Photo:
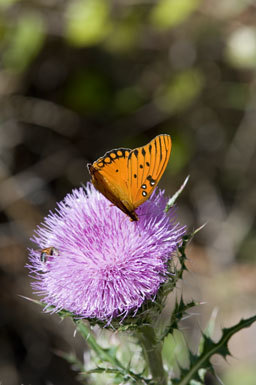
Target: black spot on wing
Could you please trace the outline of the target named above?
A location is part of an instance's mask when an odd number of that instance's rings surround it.
[[[121,148],[117,149],[114,149],[109,151],[105,153],[105,155],[97,160],[96,163],[98,167],[103,168],[105,165],[110,164],[114,162],[118,159],[120,158],[124,158],[128,156],[129,153],[130,155],[131,150],[126,148]]]
[[[146,179],[149,181],[151,186],[154,186],[155,185],[155,181],[150,174]]]
[[[132,151],[131,151],[128,157],[129,161],[130,160],[133,154],[134,154],[137,159],[138,155],[138,150],[136,149]]]

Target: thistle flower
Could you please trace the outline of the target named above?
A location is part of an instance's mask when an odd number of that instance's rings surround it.
[[[168,213],[164,212],[167,200],[164,196],[164,191],[154,192],[150,198],[136,210],[140,221],[134,223],[116,207],[112,204],[88,182],[86,188],[75,189],[60,202],[55,212],[48,215],[42,224],[38,227],[32,240],[36,245],[36,249],[30,249],[30,262],[28,266],[35,280],[32,284],[33,289],[39,294],[46,305],[46,310],[50,307],[58,311],[65,309],[82,318],[94,318],[104,321],[109,321],[113,318],[121,315],[124,317],[132,310],[136,312],[146,299],[153,299],[162,283],[167,279],[167,262],[180,243],[186,229],[175,223],[174,209],[170,209]],[[54,252],[42,255],[39,249],[53,247]]]

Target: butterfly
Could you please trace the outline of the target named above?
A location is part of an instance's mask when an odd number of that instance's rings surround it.
[[[138,221],[138,216],[135,211],[138,207],[148,199],[154,190],[165,170],[170,157],[171,147],[171,137],[165,133],[156,137],[144,146],[136,148],[132,150],[125,148],[116,149],[109,151],[102,157],[101,157],[92,164],[88,164],[88,169],[91,176],[91,180],[96,189],[101,192],[104,196],[123,212],[130,217],[131,221]]]
[[[41,262],[46,263],[49,257],[50,256],[55,256],[59,255],[59,254],[58,250],[54,247],[47,247],[49,248],[45,248],[41,250],[40,258]]]

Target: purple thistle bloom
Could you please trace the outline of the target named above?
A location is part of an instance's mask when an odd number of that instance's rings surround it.
[[[131,309],[136,312],[146,299],[154,298],[161,284],[167,279],[167,261],[180,245],[182,236],[185,232],[185,228],[175,223],[175,216],[174,209],[164,213],[167,200],[164,196],[164,191],[157,191],[143,204],[136,211],[139,217],[139,222],[131,222],[130,218],[113,205],[89,183],[87,187],[73,190],[58,206],[55,213],[50,213],[42,224],[38,227],[32,240],[39,249],[50,247],[54,247],[54,254],[42,258],[40,250],[30,250],[30,262],[28,266],[35,280],[31,285],[37,294],[41,295],[43,301],[47,304],[46,309],[53,305],[56,311],[65,309],[80,317],[111,321],[112,318],[121,315],[126,316]]]

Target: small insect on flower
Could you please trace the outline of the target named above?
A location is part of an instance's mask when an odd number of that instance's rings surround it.
[[[45,248],[41,250],[40,258],[41,262],[46,263],[49,257],[50,256],[57,256],[59,255],[59,251],[54,247],[47,247],[49,248]]]

